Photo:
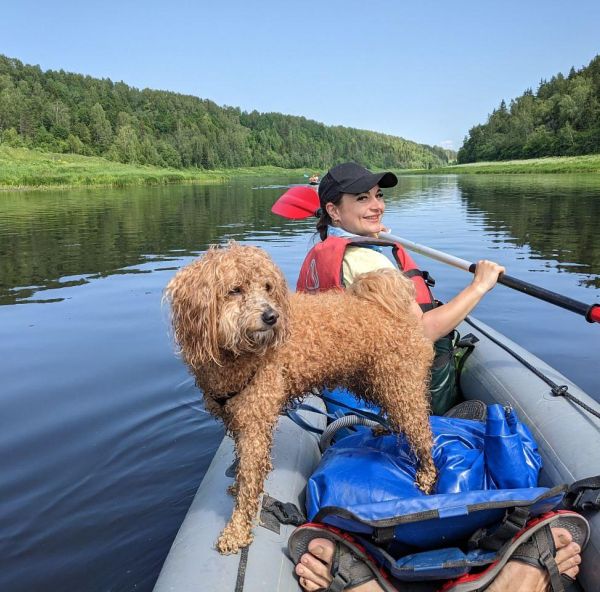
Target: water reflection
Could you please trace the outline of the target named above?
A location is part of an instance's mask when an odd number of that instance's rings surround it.
[[[600,288],[600,242],[597,237],[597,221],[600,215],[600,175],[578,175],[470,176],[466,175],[456,178],[468,215],[484,216],[486,232],[497,233],[501,242],[512,242],[518,246],[529,246],[531,258],[556,260],[556,268],[560,271],[579,273],[578,281],[581,285]]]
[[[149,261],[164,261],[203,250],[210,244],[256,232],[280,237],[299,230],[298,225],[290,225],[269,213],[272,204],[282,191],[280,184],[256,191],[247,183],[229,185],[207,186],[181,186],[118,190],[97,190],[54,193],[33,193],[5,194],[0,196],[0,304],[8,304],[23,301],[39,291],[87,282],[91,279],[117,273],[132,273],[131,267]]]
[[[134,273],[133,267],[150,261],[161,262],[200,252],[212,244],[252,236],[263,241],[281,241],[314,228],[314,220],[300,221],[286,221],[270,212],[271,206],[288,185],[261,180],[251,183],[244,181],[223,185],[200,186],[184,185],[165,187],[112,190],[101,189],[58,192],[26,192],[0,195],[0,304],[23,302],[50,302],[39,293],[46,290],[87,283],[92,279],[118,273]],[[418,200],[425,197],[441,182],[419,176],[401,178],[398,186],[391,193],[390,199]]]

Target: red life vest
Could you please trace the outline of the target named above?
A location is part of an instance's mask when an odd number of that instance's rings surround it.
[[[425,272],[421,272],[413,261],[400,244],[374,238],[345,238],[332,236],[319,243],[309,251],[301,267],[296,289],[301,292],[313,293],[330,289],[343,289],[343,257],[348,246],[365,245],[391,246],[394,258],[400,270],[404,272],[413,282],[416,288],[416,300],[424,311],[429,310],[435,306],[435,301],[426,280],[428,276]]]

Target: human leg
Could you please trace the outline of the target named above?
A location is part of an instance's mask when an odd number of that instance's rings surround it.
[[[522,533],[514,546],[505,553],[501,561],[478,577],[465,576],[447,584],[442,589],[454,592],[474,592],[480,590],[491,592],[549,592],[562,589],[551,581],[547,567],[541,564],[534,565],[539,558],[529,547],[537,545],[545,528],[551,538],[552,556],[564,584],[578,575],[581,558],[580,553],[588,537],[587,522],[576,514],[573,519],[568,516],[554,515],[539,522],[533,522],[529,532]],[[402,584],[398,583],[395,588],[376,571],[366,572],[370,579],[360,581],[355,578],[351,583],[357,585],[342,587],[329,587],[333,580],[332,573],[335,569],[335,555],[340,543],[328,535],[326,530],[317,527],[305,535],[301,544],[291,539],[290,553],[296,565],[295,569],[301,588],[307,592],[314,592],[318,590],[351,590],[355,592],[386,592],[392,590],[402,591]],[[356,545],[343,543],[344,550],[353,553]],[[324,533],[328,538],[321,537]]]

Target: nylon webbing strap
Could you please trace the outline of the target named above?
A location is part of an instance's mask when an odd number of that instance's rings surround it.
[[[379,545],[385,545],[389,543],[393,540],[394,536],[394,526],[388,527],[376,528],[373,533],[372,538],[375,543]]]
[[[512,539],[516,534],[524,528],[529,517],[529,507],[516,507],[506,511],[505,515],[501,523],[496,527],[492,529],[480,529],[473,534],[469,540],[468,545],[470,549],[483,549],[487,550],[498,551],[507,541]]]
[[[288,525],[299,526],[306,522],[306,518],[299,508],[294,504],[290,502],[282,502],[266,494],[263,497],[260,518],[260,525],[265,528],[279,534],[281,524]]]
[[[354,414],[374,421],[382,425],[386,430],[391,430],[389,424],[383,416],[373,413],[367,411],[362,409],[358,409],[335,399],[322,394],[321,396],[324,401],[341,407],[350,410]]]
[[[291,420],[304,430],[321,435],[324,431],[312,425],[307,422],[303,419],[293,410],[287,409],[285,413]]]
[[[596,476],[577,481],[572,484],[565,495],[564,505],[568,508],[578,511],[600,510],[600,476]]]
[[[421,277],[429,287],[434,287],[436,282],[434,278],[426,271],[422,271],[418,269],[413,269],[401,272],[407,277],[411,278],[416,276]]]

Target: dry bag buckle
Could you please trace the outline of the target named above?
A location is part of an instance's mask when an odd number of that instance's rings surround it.
[[[583,511],[600,510],[600,491],[597,489],[583,489],[578,492],[572,504],[573,509],[577,511]]]

